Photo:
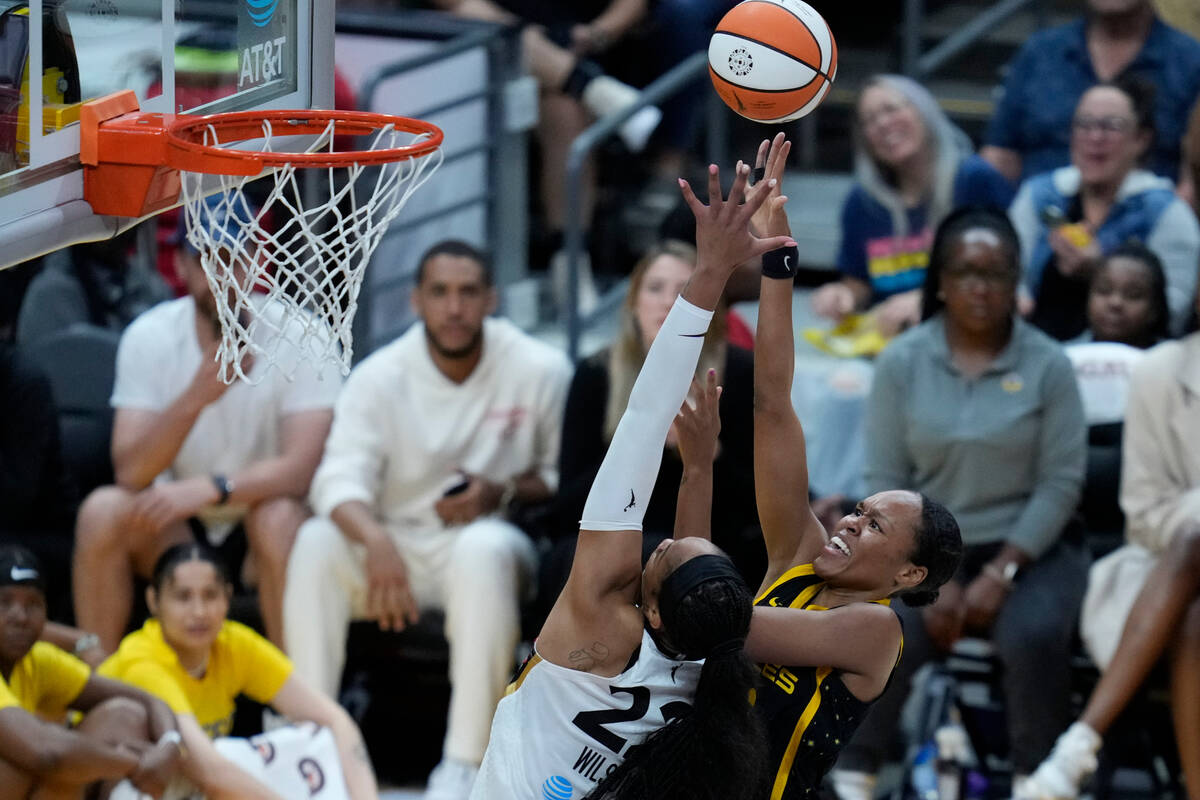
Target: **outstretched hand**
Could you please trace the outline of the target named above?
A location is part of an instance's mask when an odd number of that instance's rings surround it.
[[[696,218],[696,242],[698,254],[697,272],[713,270],[726,277],[739,265],[764,253],[787,246],[796,246],[789,235],[778,235],[761,238],[750,230],[750,219],[768,199],[770,191],[757,191],[747,195],[746,190],[751,168],[740,160],[735,167],[735,178],[727,199],[721,192],[719,167],[710,164],[708,171],[708,205],[703,204],[695,195],[687,181],[681,178],[679,184],[684,199]],[[774,189],[777,179],[763,181],[763,187]],[[745,203],[737,202],[742,196],[747,198]]]
[[[771,140],[765,140],[760,144],[755,161],[755,175],[762,168],[762,177],[755,181],[747,191],[747,203],[759,193],[765,193],[767,198],[753,215],[750,224],[755,234],[772,236],[791,234],[789,223],[784,208],[787,198],[782,195],[782,183],[786,161],[791,149],[791,142],[785,138],[785,134],[781,131]]]
[[[694,377],[690,394],[691,398],[685,400],[673,423],[681,459],[686,470],[689,466],[708,468],[718,455],[721,424],[719,413],[719,401],[723,388],[717,384],[716,370],[708,369],[704,386]]]

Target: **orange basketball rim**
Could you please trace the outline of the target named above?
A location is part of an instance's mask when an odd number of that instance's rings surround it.
[[[83,104],[80,113],[81,137],[80,160],[84,167],[84,197],[97,214],[139,218],[165,210],[177,204],[181,189],[180,172],[253,177],[272,167],[332,168],[393,163],[427,155],[441,147],[444,133],[436,126],[421,120],[370,112],[323,110],[262,110],[199,115],[176,115],[141,112],[134,92],[126,90]],[[335,135],[365,136],[389,127],[422,137],[405,146],[374,150],[299,152],[262,152],[224,147],[227,143],[274,137]]]

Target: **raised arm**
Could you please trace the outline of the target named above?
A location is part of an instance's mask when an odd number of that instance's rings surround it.
[[[791,403],[795,351],[792,324],[793,282],[788,270],[794,270],[795,252],[782,256],[784,271],[769,272],[765,261],[761,288],[755,351],[754,386],[754,467],[756,498],[768,556],[768,570],[765,580],[769,583],[792,564],[810,560],[824,544],[824,532],[808,501],[809,482],[803,429]],[[768,234],[790,234],[778,180],[770,192],[772,196],[755,217],[755,225]],[[781,133],[776,136],[769,149],[759,147],[759,165],[765,164],[766,179],[781,178],[790,146]]]
[[[642,514],[655,482],[668,429],[686,395],[712,315],[729,276],[738,264],[790,242],[787,236],[759,239],[749,229],[750,215],[767,199],[764,192],[740,205],[750,168],[739,162],[728,202],[722,195],[717,167],[709,167],[709,206],[700,204],[685,181],[680,181],[681,190],[697,221],[698,266],[653,342],[586,503],[572,572],[538,639],[539,654],[555,663],[607,674],[618,674],[641,632],[641,618],[634,604],[640,587]]]
[[[673,424],[677,434],[683,469],[679,487],[673,538],[697,537],[711,540],[711,516],[713,493],[713,465],[718,453],[718,439],[721,428],[718,402],[723,388],[717,385],[715,370],[709,369],[703,386],[693,379],[691,395],[695,401],[685,400]]]

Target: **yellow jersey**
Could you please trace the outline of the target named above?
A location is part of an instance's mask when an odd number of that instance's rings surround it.
[[[871,704],[857,699],[845,686],[838,671],[829,667],[793,666],[774,664],[761,664],[762,681],[754,704],[767,725],[772,774],[769,800],[798,800],[817,797],[822,778],[833,766],[840,751],[856,730]],[[828,610],[812,602],[825,583],[814,572],[812,564],[803,564],[791,568],[755,600],[755,606],[786,607],[817,611]],[[885,598],[877,603],[890,605]]]
[[[98,674],[134,685],[161,699],[176,713],[191,714],[210,737],[226,736],[231,732],[236,696],[243,694],[260,703],[269,704],[292,673],[292,664],[279,649],[247,626],[229,620],[224,623],[212,647],[204,676],[197,678],[188,673],[180,663],[177,654],[164,639],[160,623],[151,618],[138,630],[125,637],[118,648],[98,669]]]
[[[0,708],[20,707],[29,712],[53,718],[61,716],[79,696],[90,678],[91,670],[83,661],[51,644],[38,641],[14,667],[7,679],[0,675]]]

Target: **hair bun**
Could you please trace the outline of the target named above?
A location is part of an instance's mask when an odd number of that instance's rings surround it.
[[[900,595],[903,602],[910,607],[921,607],[931,605],[936,602],[939,596],[939,590],[934,589],[932,590],[923,590],[905,593]]]

